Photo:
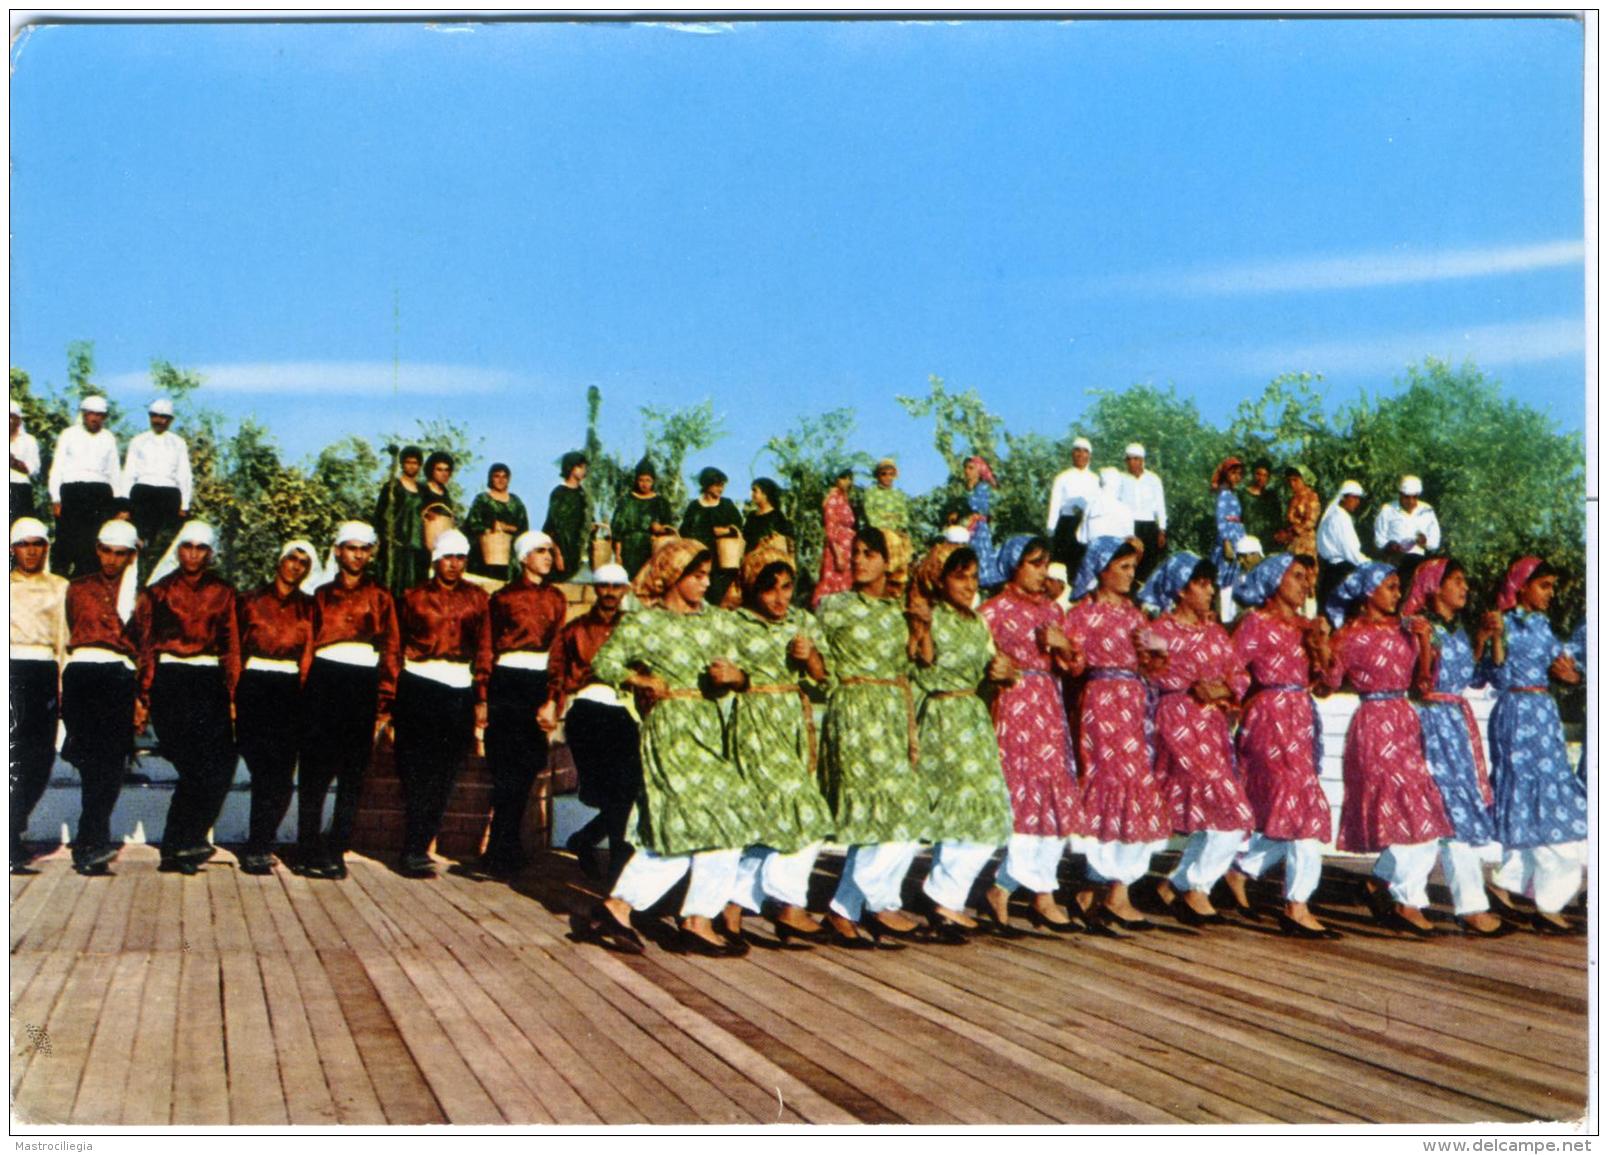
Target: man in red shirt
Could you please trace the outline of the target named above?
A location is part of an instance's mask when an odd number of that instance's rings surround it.
[[[370,524],[354,521],[341,524],[334,538],[335,577],[315,591],[312,615],[311,657],[303,695],[305,725],[301,750],[298,808],[299,873],[311,878],[337,879],[347,877],[343,859],[350,842],[363,782],[370,764],[374,740],[389,718],[400,662],[400,641],[395,604],[390,594],[366,572],[377,537]],[[324,801],[332,782],[339,781],[333,821],[326,839],[322,834]]]

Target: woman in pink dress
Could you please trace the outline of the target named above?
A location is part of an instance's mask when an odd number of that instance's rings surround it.
[[[1020,677],[996,696],[991,710],[1013,813],[1013,833],[981,912],[999,927],[1006,926],[1009,897],[1021,888],[1033,893],[1028,915],[1035,926],[1063,933],[1077,928],[1067,911],[1055,902],[1059,864],[1070,836],[1077,831],[1077,790],[1075,756],[1062,699],[1060,671],[1069,665],[1075,653],[1062,629],[1063,613],[1045,590],[1051,551],[1045,538],[1020,535],[1008,539],[1000,549],[998,571],[1008,579],[1003,591],[980,607],[998,652],[1011,659]]]
[[[1152,748],[1146,732],[1146,693],[1140,674],[1141,655],[1136,643],[1146,628],[1146,620],[1131,598],[1140,548],[1126,538],[1102,537],[1090,543],[1073,587],[1074,605],[1067,617],[1065,632],[1078,654],[1071,672],[1086,672],[1079,698],[1078,759],[1081,770],[1080,829],[1091,840],[1086,849],[1089,881],[1107,888],[1099,914],[1107,921],[1128,930],[1146,930],[1154,927],[1129,901],[1129,886],[1147,873],[1152,855],[1164,847],[1170,830],[1160,784],[1154,774]]]
[[[1319,669],[1328,665],[1328,623],[1305,617],[1301,611],[1316,579],[1316,561],[1309,556],[1283,554],[1271,556],[1253,568],[1234,591],[1235,600],[1252,611],[1239,618],[1233,637],[1236,653],[1250,673],[1252,688],[1237,737],[1236,747],[1256,832],[1225,878],[1240,913],[1256,918],[1246,894],[1246,881],[1283,861],[1285,905],[1279,917],[1284,933],[1309,938],[1340,937],[1313,916],[1307,904],[1321,877],[1323,851],[1332,831],[1331,812],[1318,778],[1322,754],[1321,726],[1310,689],[1314,658]]]
[[[836,475],[823,503],[823,539],[820,572],[813,596],[812,605],[817,607],[826,596],[851,590],[853,583],[851,556],[856,529],[856,517],[848,495],[853,486],[853,470],[845,467]]]
[[[1147,679],[1160,696],[1155,708],[1156,772],[1168,803],[1173,833],[1190,835],[1174,873],[1157,887],[1160,898],[1185,925],[1200,926],[1225,921],[1210,904],[1210,891],[1227,871],[1253,825],[1252,811],[1237,772],[1229,721],[1249,686],[1249,676],[1226,631],[1215,619],[1217,567],[1192,553],[1175,553],[1154,573],[1141,594],[1140,603],[1162,612],[1150,629],[1166,646],[1167,662]]]
[[[1420,616],[1404,622],[1396,613],[1402,594],[1400,578],[1393,566],[1370,562],[1352,573],[1329,597],[1325,607],[1331,621],[1345,623],[1333,642],[1333,662],[1324,676],[1333,689],[1348,681],[1362,699],[1347,731],[1344,759],[1344,797],[1337,848],[1344,852],[1380,854],[1371,877],[1365,881],[1365,896],[1379,922],[1423,937],[1434,932],[1420,908],[1428,903],[1427,880],[1438,856],[1439,840],[1454,836],[1440,793],[1425,758],[1419,717],[1407,695],[1432,626]]]

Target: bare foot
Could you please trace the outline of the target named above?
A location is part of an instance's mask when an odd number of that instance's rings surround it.
[[[783,905],[777,912],[774,921],[806,935],[818,934],[822,929],[820,921],[815,918],[804,908],[792,905]]]
[[[1046,922],[1059,926],[1069,925],[1072,921],[1067,910],[1056,902],[1052,894],[1035,894],[1031,903],[1032,907],[1040,916]]]
[[[921,924],[913,917],[901,909],[895,908],[889,910],[872,912],[871,917],[887,929],[896,934],[908,933]]]
[[[940,919],[968,930],[974,930],[978,928],[978,922],[962,911],[954,910],[935,903],[933,909]]]
[[[1291,902],[1286,904],[1285,909],[1286,916],[1299,925],[1307,929],[1320,932],[1328,929],[1312,915],[1306,903]]]
[[[984,896],[985,904],[998,924],[1003,925],[1008,922],[1008,911],[1010,894],[1000,886],[995,885],[990,887]]]
[[[1236,906],[1242,909],[1249,909],[1251,905],[1247,889],[1248,876],[1236,868],[1231,868],[1224,876],[1224,882],[1233,897]],[[1299,904],[1304,909],[1305,904]]]
[[[726,904],[722,914],[723,924],[728,934],[735,935],[742,934],[742,927],[743,909],[739,904],[732,902]]]

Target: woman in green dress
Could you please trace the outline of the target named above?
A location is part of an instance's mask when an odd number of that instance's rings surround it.
[[[979,693],[986,683],[1004,684],[1014,679],[1014,665],[996,651],[988,624],[971,608],[978,589],[978,561],[972,549],[950,541],[936,544],[916,569],[911,597],[910,652],[916,665],[915,682],[920,696],[917,769],[932,798],[930,836],[935,842],[930,870],[922,891],[932,904],[930,922],[952,941],[964,941],[964,933],[978,926],[963,910],[974,880],[992,856],[1010,838],[1013,816],[991,715]]]
[[[811,703],[804,691],[804,680],[820,685],[827,680],[818,624],[811,614],[791,605],[796,568],[788,551],[771,543],[746,555],[741,573],[745,604],[733,614],[737,643],[735,659],[745,678],[733,704],[729,734],[729,753],[765,807],[752,845],[743,854],[734,902],[758,914],[768,902],[776,908],[772,920],[779,938],[816,938],[823,934],[822,925],[807,912],[808,884],[818,850],[833,833],[832,815],[817,784],[817,741]]]
[[[781,489],[772,478],[762,477],[753,481],[751,493],[753,512],[748,514],[743,527],[745,553],[753,553],[768,537],[777,536],[783,539],[785,550],[791,553],[795,536],[794,527],[780,508]]]
[[[743,673],[729,659],[737,650],[733,618],[702,603],[710,575],[710,554],[700,543],[675,538],[657,550],[636,590],[648,608],[623,616],[592,662],[597,680],[635,692],[644,712],[640,742],[644,775],[643,792],[637,804],[637,847],[606,900],[575,920],[576,936],[636,954],[643,946],[628,924],[631,913],[649,908],[691,871],[681,914],[681,946],[688,951],[712,955],[740,954],[747,948],[722,938],[711,921],[722,913],[735,888],[739,859],[761,825],[758,798],[728,757],[720,705],[711,697],[742,685]]]
[[[468,568],[471,573],[506,582],[518,577],[520,567],[512,555],[512,541],[530,529],[528,515],[520,498],[508,490],[512,473],[506,464],[494,463],[488,471],[488,489],[475,497],[462,527],[471,544],[471,553]],[[503,544],[504,556],[500,562],[488,560],[482,535],[499,532],[505,539]]]
[[[585,455],[578,451],[569,451],[561,459],[561,484],[551,490],[546,518],[542,528],[557,544],[559,554],[552,578],[554,582],[568,581],[582,568],[590,523],[590,517],[587,498],[582,486],[589,464]]]
[[[380,537],[377,573],[382,584],[395,596],[426,579],[429,574],[430,556],[424,545],[422,514],[425,502],[425,492],[420,476],[424,456],[420,447],[409,445],[401,450],[398,461],[399,472],[382,486],[377,502],[373,520]]]
[[[616,503],[611,527],[616,559],[634,579],[652,555],[655,537],[661,538],[675,534],[675,521],[673,511],[668,499],[656,491],[656,468],[650,458],[645,456],[635,465],[633,489]]]
[[[711,604],[720,605],[735,582],[738,571],[735,567],[722,568],[719,564],[717,539],[740,537],[742,525],[742,516],[736,505],[722,494],[728,479],[723,471],[713,466],[702,469],[698,478],[700,494],[688,504],[678,529],[682,537],[700,542],[712,552],[714,564],[707,599]]]
[[[907,629],[902,605],[887,593],[888,543],[881,531],[867,526],[856,534],[849,553],[853,589],[825,597],[817,611],[832,691],[821,743],[828,799],[833,808],[837,841],[850,846],[827,921],[833,942],[846,946],[869,946],[856,929],[864,915],[872,935],[908,936],[920,924],[901,908],[901,885],[921,841],[928,837],[931,806],[927,790],[916,772],[914,711]]]

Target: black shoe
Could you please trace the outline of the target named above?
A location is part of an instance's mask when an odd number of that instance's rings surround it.
[[[1010,925],[1008,918],[1009,910],[1009,899],[1006,904],[1006,917],[1002,918],[986,898],[977,908],[980,924],[993,934],[999,937],[1011,939],[1025,937],[1025,933]],[[1030,922],[1037,915],[1037,911],[1030,908]]]
[[[1095,915],[1109,927],[1114,927],[1131,932],[1148,932],[1156,929],[1156,924],[1145,918],[1128,919],[1118,915],[1107,907],[1101,906],[1089,913]]]
[[[677,947],[682,953],[693,954],[708,957],[735,958],[747,956],[750,948],[747,942],[739,938],[722,936],[724,940],[721,944],[712,943],[707,939],[682,927],[677,934]]]
[[[1412,922],[1398,912],[1393,905],[1390,912],[1382,924],[1386,928],[1402,932],[1420,939],[1427,939],[1435,937],[1437,932],[1432,928],[1421,927]]]
[[[576,832],[567,839],[564,845],[564,849],[575,856],[579,867],[586,878],[592,881],[601,881],[602,874],[597,858],[595,845],[580,840],[580,832]]]
[[[409,878],[426,879],[434,878],[436,874],[435,864],[427,853],[411,853],[403,856],[400,861],[399,866],[400,873]]]
[[[874,940],[879,940],[884,937],[899,940],[908,940],[916,938],[920,930],[919,926],[905,930],[897,930],[885,924],[878,919],[875,912],[865,912],[860,925],[871,934]]]
[[[158,867],[158,873],[177,873],[188,876],[198,875],[201,871],[200,865],[194,861],[170,857],[162,859]]]
[[[1395,901],[1390,895],[1388,885],[1374,875],[1363,879],[1362,888],[1363,900],[1376,922],[1383,926],[1390,926],[1395,916]]]
[[[39,869],[33,866],[27,860],[12,860],[10,864],[10,874],[14,876],[21,876],[36,875],[40,873]]]
[[[873,940],[861,936],[857,933],[852,936],[846,935],[828,918],[823,921],[823,934],[820,940],[827,945],[849,950],[876,950],[876,944]]]
[[[619,922],[603,903],[596,903],[588,911],[572,913],[570,921],[573,938],[579,942],[591,942],[613,952],[638,955],[644,953],[645,947],[638,933],[627,924]]]
[[[195,846],[182,848],[171,852],[170,857],[194,862],[198,865],[205,863],[214,857],[217,853],[217,848],[209,844],[200,844]]]
[[[1281,932],[1288,936],[1311,940],[1336,940],[1342,937],[1341,933],[1328,927],[1319,930],[1315,930],[1300,923],[1282,911],[1277,911],[1277,917]]]
[[[248,853],[240,856],[238,863],[238,868],[243,874],[262,876],[273,874],[274,860],[272,855],[264,853]]]
[[[73,858],[75,867],[103,867],[111,863],[119,854],[121,847],[114,843],[109,843],[81,852],[74,850]]]
[[[1077,918],[1068,911],[1068,921],[1064,923],[1058,923],[1049,919],[1035,907],[1030,905],[1028,909],[1028,920],[1034,928],[1046,930],[1059,934],[1070,934],[1081,933],[1082,927]]]
[[[1465,935],[1477,938],[1494,938],[1503,937],[1514,932],[1517,928],[1514,924],[1499,917],[1497,926],[1490,930],[1481,930],[1472,925],[1465,917],[1457,916],[1456,922]]]
[[[1545,913],[1537,911],[1531,920],[1531,927],[1536,931],[1544,935],[1573,936],[1586,933],[1584,926],[1578,926],[1561,921],[1553,921],[1557,916],[1548,917]]]

